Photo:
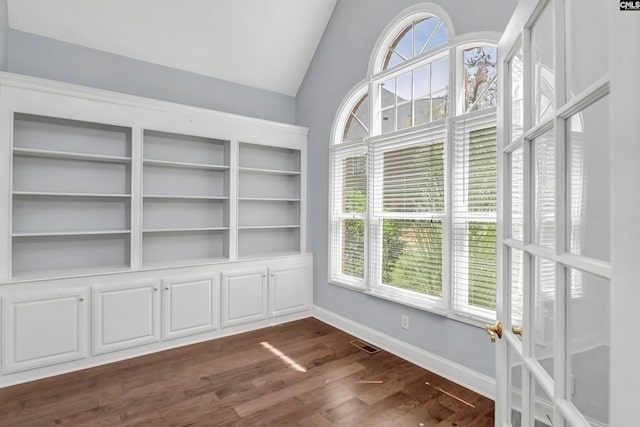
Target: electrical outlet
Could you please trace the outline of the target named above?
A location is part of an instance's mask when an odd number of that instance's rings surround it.
[[[404,329],[408,330],[409,328],[409,316],[407,315],[402,315],[401,318],[401,327]]]

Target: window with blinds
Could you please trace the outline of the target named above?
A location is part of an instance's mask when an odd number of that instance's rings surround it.
[[[355,284],[361,284],[365,277],[365,217],[367,210],[367,198],[366,155],[361,148],[354,147],[334,152],[334,168],[333,191],[332,234],[331,243],[334,256],[331,267],[333,277],[341,278]]]
[[[495,114],[483,114],[454,122],[453,149],[453,190],[452,223],[453,257],[452,262],[453,306],[456,311],[475,314],[481,317],[491,317],[496,305],[496,194],[497,183],[496,140]]]
[[[405,137],[400,143],[396,138],[384,139],[373,143],[373,173],[371,177],[373,203],[372,222],[374,241],[371,248],[375,281],[371,285],[379,290],[405,296],[412,299],[429,299],[438,303],[442,298],[444,224],[446,220],[446,207],[445,184],[446,180],[445,159],[446,134],[441,126],[437,131],[431,129],[414,133],[408,141]]]
[[[417,16],[397,27],[398,32],[383,49],[387,56],[375,62],[377,68],[345,98],[334,125],[331,149],[329,279],[331,283],[344,285],[378,296],[468,321],[495,319],[497,219],[496,212],[497,169],[496,144],[496,49],[493,43],[462,41],[432,49],[414,51],[411,46],[430,46],[428,41],[418,43],[420,38],[437,30],[424,31],[423,22],[440,22]],[[513,212],[507,219],[511,224],[511,238],[522,238],[522,191],[513,187]],[[522,175],[522,150],[513,153],[510,172]],[[393,58],[398,49],[411,53],[393,63]],[[541,221],[541,236],[548,236],[547,221]],[[547,203],[547,197],[540,197],[536,202]]]

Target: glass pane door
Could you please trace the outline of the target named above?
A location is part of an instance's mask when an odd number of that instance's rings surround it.
[[[608,425],[609,377],[609,301],[611,270],[610,259],[610,163],[608,81],[598,64],[585,68],[586,57],[578,52],[591,50],[589,39],[577,37],[585,23],[577,21],[576,2],[568,0],[522,0],[500,44],[502,90],[499,114],[501,211],[503,220],[499,224],[500,245],[498,262],[500,266],[498,310],[503,340],[497,340],[496,375],[497,379],[496,426],[559,426]],[[602,6],[598,0],[587,0],[581,8]],[[602,11],[598,24],[607,27],[606,11]]]

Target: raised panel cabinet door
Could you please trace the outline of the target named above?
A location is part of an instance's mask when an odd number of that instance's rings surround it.
[[[152,343],[159,341],[159,285],[156,281],[113,285],[93,286],[93,354],[100,354]]]
[[[197,278],[167,279],[163,281],[163,294],[162,339],[166,340],[212,331],[218,328],[220,314],[219,303],[219,274],[213,277]]]
[[[7,374],[56,364],[86,358],[88,354],[87,345],[86,291],[72,291],[34,295],[3,297],[3,316],[2,339],[3,354],[2,373]]]
[[[308,270],[304,267],[299,267],[295,268],[271,268],[269,279],[270,313],[272,317],[282,316],[308,310],[310,305],[309,296],[309,289]]]
[[[222,275],[222,326],[227,327],[267,319],[267,268],[234,273],[227,273]]]

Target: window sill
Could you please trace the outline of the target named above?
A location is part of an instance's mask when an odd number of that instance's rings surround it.
[[[495,319],[483,319],[459,313],[450,312],[444,308],[431,305],[427,305],[423,304],[399,297],[395,295],[378,290],[376,290],[365,287],[340,282],[334,279],[329,284],[365,294],[374,297],[420,310],[437,315],[441,316],[445,318],[463,323],[483,329],[485,328],[486,324],[495,322]]]
[[[360,285],[355,283],[343,282],[335,278],[331,278],[333,279],[329,279],[329,284],[335,286],[355,291],[362,292],[364,292],[363,293],[367,291],[367,287],[364,285]]]
[[[372,296],[393,302],[407,306],[443,316],[447,316],[447,311],[443,307],[439,307],[433,304],[429,304],[429,305],[403,298],[393,294],[375,289],[365,289],[362,293]]]

